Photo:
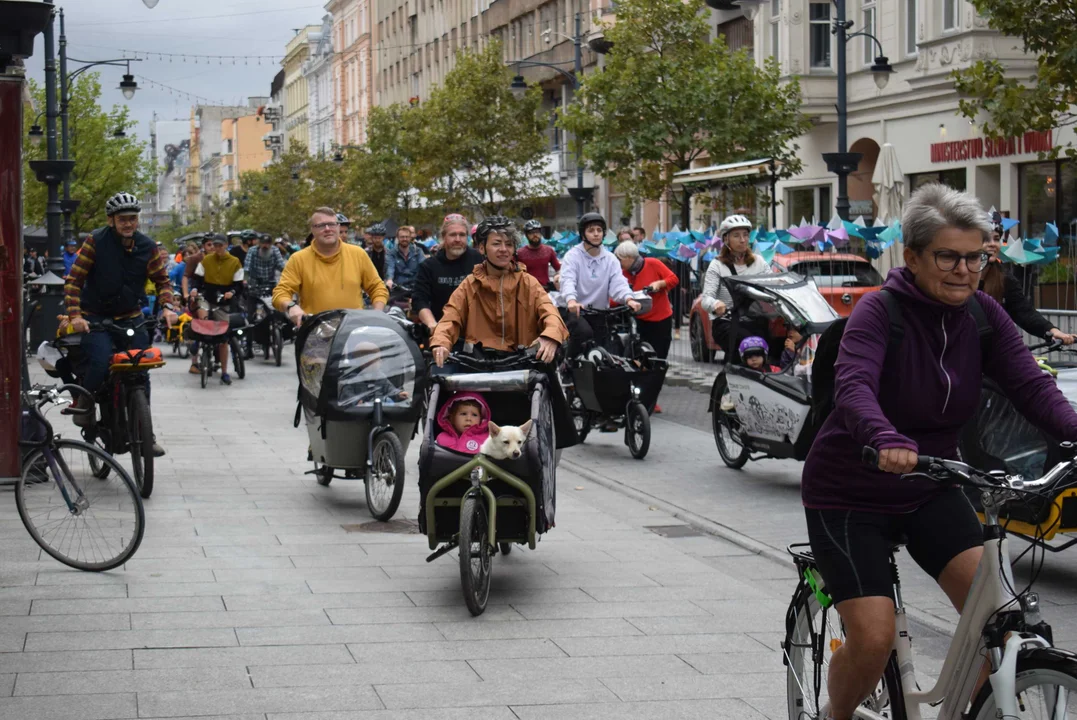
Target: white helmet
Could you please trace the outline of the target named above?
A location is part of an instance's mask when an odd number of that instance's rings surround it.
[[[753,224],[749,219],[742,215],[731,215],[723,220],[719,227],[719,235],[724,239],[727,233],[734,229],[744,228],[750,231],[753,229]]]

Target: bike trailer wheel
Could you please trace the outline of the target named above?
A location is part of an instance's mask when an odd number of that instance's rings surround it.
[[[625,441],[629,448],[632,455],[635,459],[643,459],[648,452],[651,438],[651,431],[649,415],[644,405],[638,401],[633,401],[627,406],[625,428]]]
[[[750,455],[750,449],[744,442],[739,433],[739,423],[734,412],[727,411],[722,409],[722,404],[727,388],[725,377],[720,374],[715,380],[711,395],[712,411],[712,432],[720,455],[727,466],[733,469],[740,469],[746,464]]]

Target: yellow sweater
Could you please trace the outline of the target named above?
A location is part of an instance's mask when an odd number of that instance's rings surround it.
[[[294,296],[298,296],[299,304],[305,312],[312,314],[335,309],[362,309],[364,305],[362,294],[364,290],[372,303],[387,302],[389,294],[367,254],[362,248],[341,242],[339,253],[326,257],[317,252],[313,244],[289,257],[273,295],[273,304],[283,312]]]

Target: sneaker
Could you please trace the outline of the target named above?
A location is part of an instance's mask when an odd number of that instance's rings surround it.
[[[656,403],[654,407],[653,414],[661,414],[662,412],[661,406]]]
[[[731,394],[727,394],[723,396],[720,407],[723,412],[731,412],[735,410],[735,406],[732,399]]]
[[[220,380],[222,384],[231,385],[232,381],[230,375],[227,373],[222,373]]]
[[[189,374],[201,374],[201,370],[197,363],[192,363],[189,369]]]
[[[78,414],[69,410],[81,410],[87,406],[88,401],[84,398],[80,396],[75,398],[70,407],[61,411],[62,414],[67,414],[71,415],[73,423],[78,427],[84,428],[91,427],[95,424],[95,416],[92,403],[90,403],[91,412],[87,413],[78,412]]]
[[[163,457],[166,453],[163,447],[155,441],[153,444],[153,457],[158,458]]]
[[[675,340],[680,340],[681,338],[681,333],[680,329],[676,329],[673,336]]]

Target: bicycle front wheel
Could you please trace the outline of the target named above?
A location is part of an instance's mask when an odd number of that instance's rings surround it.
[[[1021,654],[1017,660],[1014,690],[1017,698],[1018,719],[1023,720],[1060,720],[1077,718],[1077,660],[1052,649],[1040,649]],[[990,683],[984,683],[967,717],[976,720],[993,720],[996,716],[996,700]]]
[[[795,611],[784,646],[787,669],[787,696],[789,720],[821,720],[829,710],[828,686],[830,662],[835,652],[844,645],[845,635],[838,612],[832,607],[822,608],[813,592],[806,590],[794,599]],[[906,720],[904,697],[895,654],[892,653],[879,683],[861,705],[876,715],[893,720]]]
[[[109,570],[126,562],[138,548],[143,538],[145,521],[144,509],[134,482],[112,456],[85,442],[69,439],[57,439],[49,446],[36,449],[25,459],[22,474],[15,488],[16,505],[21,519],[36,543],[55,559],[77,569],[89,571]],[[94,477],[90,458],[96,465],[110,467],[110,472],[105,479]]]

